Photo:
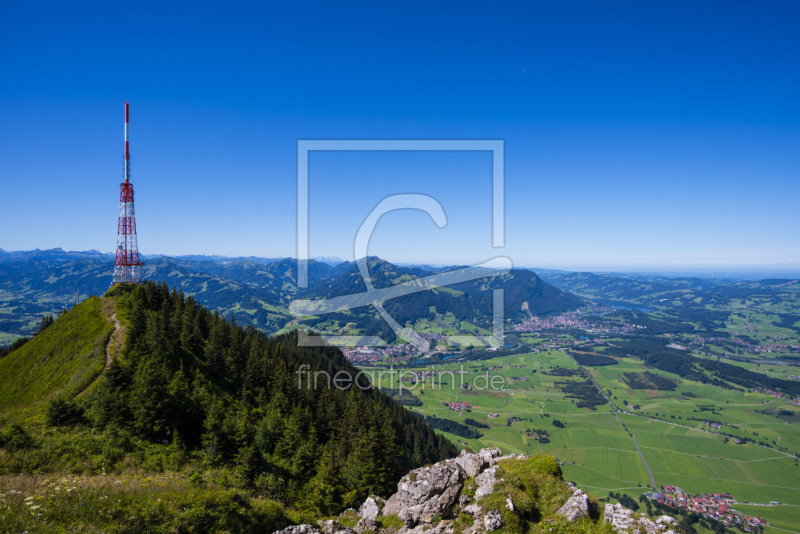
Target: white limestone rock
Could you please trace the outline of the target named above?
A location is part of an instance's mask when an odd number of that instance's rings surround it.
[[[588,517],[591,503],[587,494],[583,490],[577,489],[573,494],[561,508],[557,511],[557,515],[561,515],[571,522],[574,522],[583,517]]]
[[[379,496],[372,495],[367,498],[358,510],[358,517],[365,518],[376,519],[387,502]]]
[[[502,519],[499,513],[495,512],[490,512],[484,515],[483,523],[484,527],[487,532],[491,532],[496,530],[502,527]]]
[[[495,465],[487,469],[477,476],[475,480],[478,485],[475,494],[475,499],[479,501],[483,497],[494,492],[494,487],[497,481],[497,466]]]

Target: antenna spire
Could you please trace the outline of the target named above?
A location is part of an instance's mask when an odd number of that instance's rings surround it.
[[[123,170],[124,180],[121,184],[120,195],[120,206],[119,211],[117,248],[115,254],[115,265],[113,275],[113,284],[124,283],[142,284],[142,263],[139,256],[134,205],[134,194],[133,185],[130,181],[130,164],[128,134],[129,114],[129,103],[125,102],[125,125],[124,134],[125,144],[124,165]]]
[[[129,104],[127,101],[125,105],[124,138],[125,147],[124,158],[124,179],[127,184],[129,182],[130,174],[130,166],[129,143],[128,133],[129,127]]]

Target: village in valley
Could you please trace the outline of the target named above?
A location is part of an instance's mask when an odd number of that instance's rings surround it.
[[[550,317],[541,317],[533,316],[521,323],[509,326],[506,334],[519,335],[550,332],[535,345],[526,339],[527,351],[534,352],[563,349],[590,343],[603,343],[603,337],[632,334],[642,328],[617,320],[608,320],[589,322],[585,317],[589,315],[608,313],[613,309],[601,306],[596,306],[588,310],[574,310]],[[507,347],[458,344],[465,341],[458,336],[450,336],[440,333],[417,333],[420,338],[430,343],[432,350],[424,353],[411,344],[399,344],[372,346],[338,346],[353,365],[386,364],[408,364],[420,360],[430,360],[434,361],[458,359],[477,349],[492,352]],[[581,330],[594,336],[576,338],[569,335],[558,335],[558,332],[572,331]]]
[[[664,485],[661,492],[648,492],[643,495],[648,499],[669,508],[675,508],[689,512],[693,512],[710,519],[721,522],[727,527],[738,527],[747,532],[759,530],[768,525],[767,521],[759,517],[746,516],[730,507],[738,503],[730,493],[701,494],[694,496],[675,486]],[[768,506],[782,505],[778,502],[772,502]],[[749,504],[745,500],[743,504]]]

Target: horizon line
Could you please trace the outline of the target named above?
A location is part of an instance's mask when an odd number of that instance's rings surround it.
[[[514,269],[569,271],[570,272],[649,272],[666,271],[670,272],[693,271],[795,271],[800,275],[800,262],[790,263],[681,263],[669,264],[653,263],[585,264],[553,263],[546,262],[536,265],[527,263],[515,265]],[[235,255],[208,253],[150,253],[142,252],[141,256],[154,257],[169,257],[196,256],[231,259],[245,259],[249,258],[278,261],[287,259],[300,262],[297,257],[282,255],[271,256],[247,255]],[[7,250],[0,247],[0,252],[7,254],[58,251],[66,253],[83,254],[93,253],[105,256],[114,256],[114,252],[95,249],[81,250],[66,250],[60,247],[42,249],[38,247],[26,250]],[[388,260],[376,255],[369,255],[393,264],[403,266],[413,266],[448,267],[471,264],[469,262],[441,263],[437,262],[405,260]],[[309,259],[324,263],[355,263],[355,259],[347,260],[337,256],[319,255]]]

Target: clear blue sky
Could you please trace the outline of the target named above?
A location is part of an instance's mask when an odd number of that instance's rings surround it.
[[[139,241],[142,252],[275,256],[295,256],[297,139],[504,139],[506,163],[506,249],[491,249],[491,163],[487,153],[316,153],[310,162],[311,255],[351,258],[354,233],[367,214],[385,195],[411,192],[435,195],[448,213],[449,225],[440,231],[422,213],[394,212],[378,226],[369,251],[393,261],[450,264],[480,261],[502,252],[520,266],[590,268],[644,266],[800,264],[800,5],[796,2],[641,2],[261,2],[233,7],[219,3],[3,2],[0,11],[0,247],[10,250],[52,247],[114,249],[122,152],[123,101],[131,101],[132,178],[136,189]]]

